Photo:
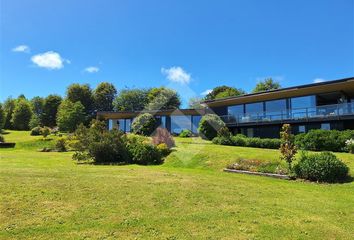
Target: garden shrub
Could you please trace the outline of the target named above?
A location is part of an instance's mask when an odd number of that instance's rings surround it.
[[[158,145],[162,143],[166,144],[168,148],[171,148],[175,146],[175,142],[172,136],[166,128],[162,128],[161,127],[157,128],[153,136],[152,137],[152,142],[154,145]]]
[[[47,136],[50,135],[50,129],[48,127],[45,127],[41,128],[41,135],[42,135],[45,140]]]
[[[346,147],[348,152],[354,154],[354,139],[351,138],[351,139],[346,140]]]
[[[296,136],[295,142],[298,148],[305,150],[318,151],[332,151],[336,152],[347,151],[346,144],[345,142],[349,139],[354,138],[354,130],[347,130],[343,131],[333,130],[324,130],[318,129],[316,130],[311,130],[305,134],[300,134]]]
[[[42,128],[38,126],[33,128],[32,129],[30,133],[31,136],[38,136],[42,135]]]
[[[162,143],[157,145],[157,149],[158,149],[162,157],[166,157],[167,156],[171,153],[171,149],[169,148],[168,147],[165,143]]]
[[[272,139],[264,138],[266,139],[256,138],[249,138],[241,134],[238,134],[234,136],[220,136],[216,137],[211,141],[215,144],[221,145],[238,146],[251,147],[258,148],[279,149],[281,143],[280,139]]]
[[[233,143],[231,138],[229,137],[222,136],[218,136],[218,137],[213,138],[212,142],[215,144],[222,145],[233,146]]]
[[[131,158],[131,162],[134,163],[143,165],[158,164],[162,163],[162,158],[161,154],[159,150],[155,145],[151,144],[145,142],[144,139],[136,137],[129,137],[127,140],[127,147],[129,154]]]
[[[67,151],[66,140],[65,138],[59,138],[56,142],[56,143],[55,147],[57,151],[61,152],[65,152]]]
[[[234,146],[246,146],[247,137],[246,136],[241,134],[237,134],[237,135],[231,137],[231,139],[233,143]]]
[[[324,152],[320,153],[315,153],[311,154],[307,153],[302,153],[300,157],[299,162],[294,167],[294,171],[296,176],[300,178],[306,179],[311,181],[326,182],[339,182],[344,180],[348,177],[349,168],[332,153],[328,152]]]
[[[193,135],[192,131],[187,129],[185,129],[181,131],[179,135],[179,137],[186,138],[194,136]]]
[[[150,136],[154,131],[156,127],[156,119],[149,113],[145,113],[138,116],[134,119],[131,127],[133,133],[146,136]]]
[[[202,138],[206,139],[211,140],[217,136],[217,133],[221,128],[226,126],[224,122],[222,121],[220,117],[214,114],[205,114],[201,119],[199,123],[198,131]]]

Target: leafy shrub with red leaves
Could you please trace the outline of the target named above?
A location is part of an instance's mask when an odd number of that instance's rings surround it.
[[[158,145],[162,143],[166,144],[168,148],[171,148],[175,146],[175,142],[172,136],[168,131],[166,128],[162,128],[161,127],[157,128],[152,138],[152,142],[154,145]]]

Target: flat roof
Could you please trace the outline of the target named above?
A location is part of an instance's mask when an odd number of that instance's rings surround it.
[[[316,83],[309,84],[283,88],[255,93],[246,94],[238,96],[221,98],[220,99],[210,100],[203,101],[202,103],[210,107],[214,107],[235,104],[240,104],[254,102],[279,99],[284,98],[302,96],[309,95],[313,94],[326,93],[334,91],[340,91],[349,95],[354,96],[354,77],[349,77],[351,78],[347,78]]]
[[[162,116],[174,116],[195,115],[204,115],[206,110],[204,109],[172,109],[168,110],[152,110],[132,111],[117,111],[115,112],[111,111],[101,112],[97,112],[97,116],[98,118],[111,119],[133,118],[141,114],[145,113],[149,113],[153,115]]]

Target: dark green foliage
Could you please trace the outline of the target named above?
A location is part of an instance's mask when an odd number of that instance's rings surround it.
[[[42,135],[42,128],[38,126],[33,128],[32,127],[30,135],[33,136],[38,136]]]
[[[131,128],[132,126],[132,132],[136,134],[147,136],[149,136],[153,133],[155,129],[157,124],[155,119],[152,115],[148,113],[144,113],[136,117],[133,122]]]
[[[92,113],[94,100],[93,99],[93,94],[89,84],[81,84],[83,85],[77,84],[72,84],[67,87],[66,95],[67,99],[74,103],[79,102],[84,106],[85,110],[85,111],[88,115]]]
[[[106,82],[101,82],[96,88],[93,93],[94,104],[97,111],[113,111],[113,101],[117,93],[117,91],[113,84]]]
[[[57,124],[59,128],[60,131],[68,132],[72,132],[76,130],[77,126],[85,121],[85,113],[84,106],[79,102],[72,103],[72,102],[68,100],[64,100],[60,105],[58,109],[57,118]]]
[[[125,163],[129,162],[129,155],[127,150],[125,146],[125,139],[120,131],[116,130],[108,131],[104,123],[99,121],[94,120],[89,128],[87,128],[81,124],[75,132],[75,137],[77,141],[75,148],[78,151],[73,155],[73,159],[80,161],[92,159],[91,160],[96,163]]]
[[[5,140],[2,134],[0,134],[0,142],[5,142]]]
[[[39,118],[41,115],[43,111],[44,103],[44,99],[38,96],[33,98],[32,98],[30,102],[31,102],[31,107],[34,115]]]
[[[67,151],[66,140],[65,138],[59,138],[56,142],[56,143],[55,147],[58,152],[65,152]]]
[[[6,129],[13,129],[13,126],[11,121],[13,112],[15,108],[16,102],[16,100],[10,97],[6,99],[3,105],[3,109],[5,114],[4,127]]]
[[[271,139],[263,138],[265,139],[257,138],[248,138],[241,134],[239,134],[235,136],[227,136],[227,135],[215,137],[213,140],[214,145],[215,144],[232,146],[253,147],[257,148],[278,149],[280,146],[280,140],[278,139]]]
[[[198,131],[202,138],[210,140],[217,136],[217,133],[221,128],[226,126],[224,122],[220,119],[220,117],[214,114],[207,114],[202,117],[199,124]]]
[[[273,90],[281,88],[281,84],[280,86],[279,82],[275,81],[271,78],[268,78],[263,81],[259,82],[253,90],[252,92],[254,93],[266,91]]]
[[[19,130],[28,130],[29,128],[29,123],[32,117],[32,111],[30,105],[26,100],[21,99],[19,100],[18,100],[15,106],[12,116],[11,122],[14,129]]]
[[[56,126],[56,120],[58,108],[61,103],[62,99],[60,96],[56,95],[49,95],[44,99],[43,112],[41,118],[41,125],[43,126],[47,126],[52,127]]]
[[[210,100],[222,98],[226,97],[237,96],[245,94],[245,91],[241,90],[243,89],[238,89],[236,88],[223,85],[224,86],[219,86],[214,88],[210,93],[206,95],[205,100]]]
[[[304,150],[321,151],[332,151],[336,152],[347,151],[345,142],[349,139],[354,138],[354,130],[347,130],[343,131],[333,130],[324,130],[319,129],[315,130],[311,130],[305,134],[300,134],[296,136],[295,141],[297,147]]]
[[[144,142],[144,139],[138,136],[132,136],[128,138],[127,143],[127,148],[129,152],[131,159],[132,163],[134,163],[142,165],[157,164],[161,164],[162,162],[162,156],[160,151],[156,146],[149,143]]]
[[[294,171],[297,177],[305,179],[312,181],[327,182],[338,182],[346,180],[348,176],[349,168],[332,153],[328,152],[321,152],[323,153],[314,154],[302,153],[299,160],[298,164],[294,166]]]
[[[120,91],[118,95],[114,100],[113,104],[116,111],[139,111],[143,110],[148,103],[148,93],[149,91],[145,89],[124,89]]]
[[[179,137],[188,138],[188,137],[192,137],[193,135],[192,131],[188,130],[189,129],[185,129],[181,131],[179,135]]]
[[[149,104],[147,105],[147,109],[152,110],[162,110],[177,109],[181,106],[181,101],[179,96],[177,92],[171,89],[165,88],[166,87],[162,87],[160,88],[153,88],[149,91],[148,96]]]
[[[40,126],[40,123],[41,125],[40,119],[37,115],[33,114],[29,123],[29,128],[32,129],[35,127]]]
[[[42,127],[44,128],[41,128],[41,135],[42,135],[45,140],[49,134],[50,136],[50,128],[46,127]]]
[[[0,133],[1,131],[4,127],[5,123],[5,113],[2,105],[0,102]]]

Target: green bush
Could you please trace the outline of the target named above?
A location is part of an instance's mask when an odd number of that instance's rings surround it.
[[[56,142],[56,143],[55,147],[57,151],[61,152],[65,152],[67,151],[66,140],[65,138],[59,138]]]
[[[0,134],[0,142],[5,142],[5,140],[2,134]]]
[[[231,136],[232,137],[224,136],[219,136],[214,138],[213,141],[214,144],[222,145],[250,147],[259,148],[278,149],[280,146],[280,139],[270,139],[264,138],[266,139],[256,138],[249,138],[241,134],[237,134],[239,135]]]
[[[206,139],[211,140],[217,136],[217,132],[222,128],[226,126],[224,122],[222,121],[220,117],[214,114],[205,114],[201,119],[199,123],[198,131],[202,138]]]
[[[158,149],[162,157],[166,157],[167,156],[171,153],[171,149],[169,148],[168,147],[165,143],[160,143],[162,144],[157,145],[157,149]]]
[[[132,163],[143,165],[159,164],[162,163],[162,157],[160,152],[158,148],[154,145],[147,143],[143,138],[135,137],[129,137],[126,144],[131,160]]]
[[[30,133],[31,136],[38,136],[42,135],[42,128],[38,126],[33,128],[32,129]]]
[[[234,145],[232,139],[233,138],[222,136],[218,137],[213,138],[212,142],[215,144],[220,145],[225,145],[232,146]]]
[[[337,130],[324,130],[318,129],[316,130],[311,130],[305,134],[300,134],[296,136],[295,141],[297,147],[304,150],[319,151],[331,151],[338,152],[347,151],[345,142],[349,139],[354,138],[354,130],[339,131]]]
[[[190,130],[186,129],[185,129],[181,131],[179,135],[179,137],[186,138],[194,136],[193,135],[193,134]]]
[[[147,136],[150,136],[154,131],[156,127],[156,121],[152,114],[146,113],[145,113],[136,117],[133,122],[131,128],[132,126],[132,132],[136,134]]]
[[[231,137],[231,139],[233,143],[234,146],[246,146],[247,138],[247,137],[241,134],[237,134],[237,135]]]
[[[306,179],[311,181],[328,182],[339,182],[345,180],[348,176],[349,168],[332,153],[328,152],[321,152],[323,153],[314,154],[302,153],[299,160],[298,164],[295,165],[294,170],[296,176],[300,178]]]

